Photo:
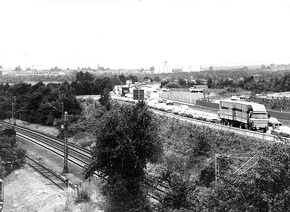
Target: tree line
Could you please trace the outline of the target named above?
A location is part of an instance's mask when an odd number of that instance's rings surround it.
[[[236,88],[241,88],[247,91],[252,91],[253,94],[272,92],[281,92],[290,91],[290,72],[286,70],[284,71],[263,71],[252,70],[239,69],[235,70],[226,70],[206,71],[195,73],[185,73],[166,75],[160,75],[161,81],[161,87],[165,86],[169,88],[187,88],[191,87],[195,85],[199,85],[206,84],[208,88],[217,89],[221,89],[226,88],[232,91]]]
[[[72,82],[54,83],[45,84],[41,81],[33,85],[28,83],[23,82],[21,83],[10,85],[8,83],[4,84],[0,84],[0,119],[12,119],[12,110],[14,113],[14,117],[28,122],[49,125],[58,124],[62,117],[63,110],[76,117],[80,116],[81,112],[80,106],[76,98],[77,95],[101,95],[104,100],[104,96],[109,99],[108,92],[113,90],[114,85],[125,84],[128,79],[132,80],[133,82],[138,81],[137,77],[133,75],[126,77],[124,75],[108,77],[95,78],[92,74],[88,73],[78,72],[76,75],[76,80]]]

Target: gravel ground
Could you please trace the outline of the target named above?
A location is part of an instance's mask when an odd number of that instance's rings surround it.
[[[68,163],[69,169],[69,174],[63,174],[63,158],[62,158],[43,148],[37,145],[23,139],[17,138],[17,140],[22,148],[26,149],[28,155],[47,167],[52,170],[69,179],[73,183],[80,186],[81,189],[88,193],[90,197],[90,201],[86,203],[82,203],[75,205],[72,199],[71,195],[66,194],[65,199],[65,204],[59,204],[59,207],[52,210],[52,207],[46,211],[69,211],[73,212],[82,211],[101,211],[105,204],[102,196],[100,193],[100,187],[101,183],[100,179],[93,177],[90,181],[84,180],[82,168],[78,167],[72,163]],[[39,126],[39,125],[23,123],[18,121],[17,124],[48,134],[56,136],[58,132],[58,130],[52,127]],[[9,211],[23,211],[19,210],[13,206],[14,210]],[[34,179],[30,183],[34,184]],[[33,170],[29,170],[29,172],[34,172]],[[22,182],[18,181],[21,186]],[[49,204],[53,205],[53,201]],[[22,210],[25,211],[31,211],[29,210]],[[36,211],[42,211],[40,210],[33,210]],[[26,201],[31,202],[32,200]],[[76,191],[73,193],[76,194]],[[25,201],[23,204],[25,205]]]

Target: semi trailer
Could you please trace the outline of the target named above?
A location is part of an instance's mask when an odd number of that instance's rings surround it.
[[[220,103],[219,110],[219,114],[220,120],[222,124],[227,125],[239,127],[244,129],[257,130],[263,130],[265,133],[268,129],[268,124],[269,118],[268,114],[264,105],[252,102],[241,101],[221,100]]]

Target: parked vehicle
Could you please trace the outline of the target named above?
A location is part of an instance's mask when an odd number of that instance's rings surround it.
[[[167,88],[162,88],[161,91],[165,92],[169,92],[171,90]]]
[[[265,133],[268,129],[268,114],[264,105],[252,102],[239,101],[221,100],[220,103],[219,111],[219,115],[222,124],[240,127],[245,129],[258,130],[263,130]]]
[[[179,114],[181,110],[180,106],[171,106],[172,108],[172,113],[178,115],[179,115]]]
[[[195,113],[194,110],[190,109],[189,109],[185,111],[185,116],[191,118],[193,118]]]
[[[180,110],[179,115],[186,116],[186,111],[190,108],[186,105],[180,105]]]
[[[272,134],[285,137],[290,137],[290,127],[286,126],[282,126],[278,127],[272,130]]]
[[[273,117],[270,117],[269,119],[268,126],[273,128],[274,129],[283,125],[282,122],[280,122],[277,118]]]

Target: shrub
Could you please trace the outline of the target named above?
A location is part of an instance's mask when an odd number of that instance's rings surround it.
[[[75,203],[88,202],[90,199],[90,197],[87,191],[83,189],[81,189],[81,190],[78,194],[75,200]]]

